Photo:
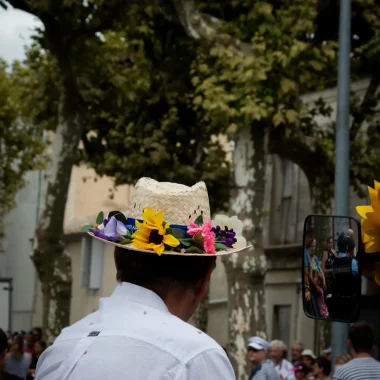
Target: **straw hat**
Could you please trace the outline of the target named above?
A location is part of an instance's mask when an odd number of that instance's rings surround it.
[[[114,211],[105,216],[103,212],[99,213],[95,225],[87,225],[81,229],[95,238],[107,243],[126,249],[150,253],[187,256],[202,256],[206,255],[219,256],[239,252],[248,248],[246,241],[241,235],[243,224],[235,217],[230,218],[224,215],[217,216],[211,222],[209,200],[206,186],[204,182],[200,182],[190,187],[176,183],[158,182],[149,178],[141,178],[137,183],[128,210],[124,212]]]

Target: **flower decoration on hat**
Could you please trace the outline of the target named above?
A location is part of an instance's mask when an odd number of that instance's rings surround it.
[[[357,206],[356,209],[359,214],[363,218],[361,222],[362,234],[362,240],[364,244],[366,254],[367,253],[371,253],[380,252],[380,183],[374,180],[374,188],[368,187],[369,194],[371,202],[371,205]],[[375,280],[380,286],[380,266],[376,265],[375,276]]]
[[[229,217],[225,215],[215,215],[213,222],[213,227],[212,231],[214,232],[216,237],[216,241],[225,245],[230,248],[239,248],[247,246],[247,242],[245,238],[241,235],[243,228],[243,223],[236,217],[238,216]]]
[[[82,232],[87,232],[101,240],[131,247],[131,249],[154,252],[159,255],[165,252],[174,251],[180,254],[215,254],[221,251],[241,250],[247,247],[247,241],[240,235],[242,231],[242,222],[235,217],[229,218],[223,215],[217,216],[214,221],[204,219],[202,213],[194,221],[190,220],[188,225],[178,225],[167,223],[164,219],[164,211],[160,210],[156,212],[152,207],[144,208],[142,219],[127,218],[122,212],[114,211],[105,216],[103,212],[99,212],[95,225],[88,225],[82,228]]]
[[[165,246],[176,247],[180,245],[180,241],[171,234],[169,223],[164,222],[163,210],[158,211],[156,214],[152,208],[145,208],[143,215],[143,222],[136,221],[135,223],[137,230],[132,236],[132,245],[138,248],[146,250],[153,250],[159,255],[161,255],[165,248]]]

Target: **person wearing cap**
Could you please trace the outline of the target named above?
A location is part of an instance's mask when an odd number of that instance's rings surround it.
[[[326,349],[322,351],[322,356],[325,356],[328,360],[332,361],[332,347],[330,347],[326,348]]]
[[[309,349],[306,349],[302,351],[301,355],[302,361],[310,370],[311,371],[313,367],[316,357],[316,356],[313,351]]]
[[[63,329],[53,345],[42,354],[38,361],[35,380],[170,380],[231,380],[235,379],[235,374],[223,348],[204,332],[187,323],[197,308],[201,299],[204,295],[218,256],[236,254],[249,248],[245,239],[241,236],[243,225],[237,218],[220,215],[211,220],[210,206],[206,186],[203,181],[191,187],[173,183],[162,183],[149,178],[142,178],[137,182],[127,212],[114,211],[108,214],[99,213],[95,224],[81,229],[94,239],[114,248],[114,257],[118,284],[110,297],[100,299],[99,309],[68,328]]]
[[[270,343],[270,357],[275,366],[275,368],[280,377],[281,380],[294,380],[295,378],[294,372],[292,371],[293,365],[285,358],[286,354],[287,348],[284,342],[279,340],[275,340]]]
[[[308,380],[308,374],[310,373],[310,369],[301,361],[299,361],[295,363],[293,368],[291,369],[295,374],[295,379],[298,380]]]
[[[254,336],[249,339],[248,346],[248,351],[249,359],[254,367],[249,377],[249,380],[280,380],[280,376],[275,369],[272,362],[267,360],[267,355],[270,348],[270,344],[264,339],[258,336]]]

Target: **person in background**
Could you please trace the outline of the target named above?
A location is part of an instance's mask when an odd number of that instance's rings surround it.
[[[335,372],[338,368],[347,363],[351,360],[352,360],[352,357],[349,355],[342,355],[338,357],[337,357],[335,362],[334,371]]]
[[[21,378],[12,374],[10,374],[4,370],[5,368],[6,358],[8,350],[8,338],[7,336],[1,328],[0,331],[0,380],[22,380]]]
[[[18,334],[12,343],[8,354],[6,360],[5,371],[16,376],[20,377],[24,380],[26,380],[27,372],[29,368],[31,361],[32,357],[30,353],[24,352],[24,338],[22,334]]]
[[[312,272],[312,276],[315,284],[319,286],[321,294],[316,294],[316,298],[320,317],[324,319],[326,319],[329,317],[329,313],[328,308],[326,304],[325,297],[326,296],[325,291],[325,284],[323,283],[323,279],[322,274],[314,270]]]
[[[12,334],[13,333],[9,330],[5,332],[8,342],[8,344],[12,344],[11,343],[13,339]]]
[[[308,380],[308,374],[310,373],[310,369],[301,361],[299,361],[295,363],[293,369],[292,367],[292,371],[294,371],[296,380]]]
[[[331,379],[330,375],[332,367],[331,361],[327,359],[327,358],[323,356],[318,356],[320,357],[317,357],[313,365],[312,374],[315,380],[329,380]]]
[[[330,347],[322,351],[322,356],[325,356],[328,360],[332,361],[332,348]]]
[[[375,334],[372,326],[365,322],[359,322],[351,325],[349,329],[348,340],[347,344],[349,352],[353,359],[347,363],[339,367],[335,372],[333,378],[335,380],[365,380],[380,379],[380,363],[371,357],[371,353],[373,349],[375,340]]]
[[[34,327],[32,330],[32,335],[34,340],[34,344],[35,343],[42,340],[42,329],[39,327]]]
[[[34,379],[38,360],[41,354],[46,350],[47,346],[45,342],[43,341],[37,341],[34,346],[34,355],[33,355],[31,363],[27,372],[27,380],[31,380]]]
[[[327,238],[326,245],[326,249],[323,253],[322,260],[322,264],[321,264],[323,272],[325,276],[327,289],[327,295],[329,296],[331,295],[333,279],[333,272],[332,268],[334,262],[337,257],[337,253],[336,252],[333,248],[333,239],[331,236]]]
[[[267,355],[270,348],[270,344],[267,341],[260,337],[254,336],[249,339],[248,346],[248,353],[250,361],[254,367],[249,377],[249,380],[280,380],[280,377],[275,368],[272,362],[267,360]]]
[[[24,352],[30,353],[33,357],[34,353],[34,344],[35,342],[32,334],[32,330],[25,335],[24,346]]]
[[[347,236],[348,237],[349,237],[354,240],[355,240],[354,237],[354,231],[352,229],[348,229]],[[353,252],[353,257],[356,257],[356,252],[357,254],[356,247],[355,245]]]
[[[303,344],[299,342],[297,342],[291,346],[291,358],[293,366],[296,363],[301,361],[301,354],[304,348]]]
[[[276,371],[280,376],[281,380],[295,380],[295,375],[293,370],[292,372],[293,365],[289,361],[285,359],[285,353],[287,348],[284,342],[279,340],[275,340],[270,343],[270,358],[275,366]]]
[[[308,349],[306,349],[301,353],[302,361],[307,367],[311,372],[316,358],[316,357],[312,350]]]

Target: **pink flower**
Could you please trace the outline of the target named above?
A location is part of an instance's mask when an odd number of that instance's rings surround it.
[[[211,231],[213,227],[212,224],[212,220],[205,222],[200,226],[199,226],[193,222],[190,222],[190,226],[188,226],[188,231],[186,232],[194,238],[201,237],[201,241],[203,246],[203,250],[208,254],[216,254],[215,245],[215,237],[214,232]]]

